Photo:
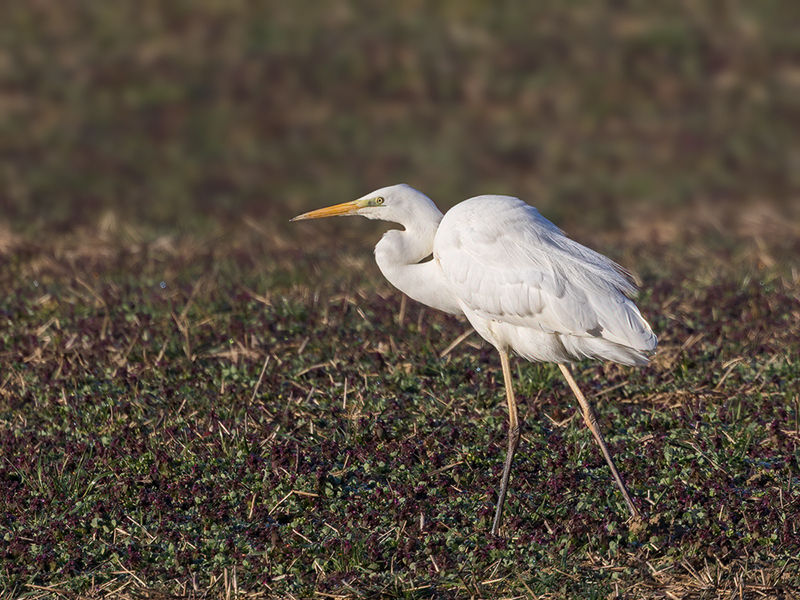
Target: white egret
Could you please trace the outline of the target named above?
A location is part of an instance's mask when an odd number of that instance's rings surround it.
[[[631,365],[645,365],[658,340],[630,297],[635,290],[626,271],[606,257],[568,238],[563,232],[531,206],[516,197],[493,195],[478,196],[462,202],[443,214],[426,195],[405,184],[383,187],[357,200],[305,213],[292,220],[351,215],[397,223],[405,230],[389,229],[375,247],[376,264],[390,283],[416,301],[448,313],[465,316],[477,332],[499,351],[509,415],[507,453],[491,533],[498,534],[513,458],[520,439],[518,416],[509,365],[509,351],[529,360],[556,362],[579,402],[585,422],[596,439],[634,520],[641,518],[617,470],[597,424],[595,413],[577,386],[566,364],[578,359],[591,358]]]

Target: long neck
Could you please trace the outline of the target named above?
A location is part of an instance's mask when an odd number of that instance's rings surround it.
[[[375,248],[376,261],[382,273],[392,285],[413,299],[431,307],[453,314],[463,314],[457,301],[450,290],[438,265],[435,260],[420,262],[432,253],[434,237],[442,216],[440,212],[437,218],[434,214],[431,219],[405,224],[406,230],[391,230],[386,232]]]

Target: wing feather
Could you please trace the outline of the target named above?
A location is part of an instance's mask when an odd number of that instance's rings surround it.
[[[625,271],[610,259],[572,240],[534,208],[515,198],[504,196],[480,196],[461,203],[447,213],[440,224],[434,243],[434,255],[455,295],[471,310],[486,319],[563,335],[600,338],[641,351],[649,351],[655,348],[656,338],[632,301],[628,297],[636,290]]]

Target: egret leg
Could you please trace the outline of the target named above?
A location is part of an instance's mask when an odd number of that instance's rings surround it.
[[[520,433],[517,407],[512,384],[508,355],[505,350],[499,350],[504,380],[509,416],[508,443],[507,452],[495,514],[491,531],[492,535],[497,535],[502,521],[502,513],[507,491],[513,458],[519,443]]]
[[[641,515],[637,508],[634,504],[621,477],[616,468],[610,453],[606,445],[598,425],[596,415],[591,405],[584,396],[578,387],[567,366],[559,363],[559,367],[573,392],[577,398],[581,406],[584,419],[587,425],[600,447],[607,463],[628,507],[633,519],[637,521],[641,521]]]

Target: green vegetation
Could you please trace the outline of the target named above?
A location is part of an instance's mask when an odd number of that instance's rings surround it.
[[[800,582],[800,219],[798,215],[798,17],[786,3],[653,3],[614,8],[594,3],[413,3],[392,13],[365,2],[324,3],[299,10],[288,3],[169,2],[4,4],[0,48],[0,433],[0,595],[12,597],[296,597],[789,598]],[[497,355],[474,335],[442,354],[469,325],[409,302],[382,281],[370,253],[381,227],[355,220],[289,225],[292,215],[400,181],[420,187],[444,207],[475,193],[491,191],[522,195],[580,240],[621,261],[641,278],[640,307],[660,336],[659,354],[646,369],[581,362],[575,376],[594,403],[615,458],[648,521],[639,531],[628,528],[622,499],[555,366],[514,362],[524,428],[507,504],[505,538],[488,536],[505,448],[505,408]]]

